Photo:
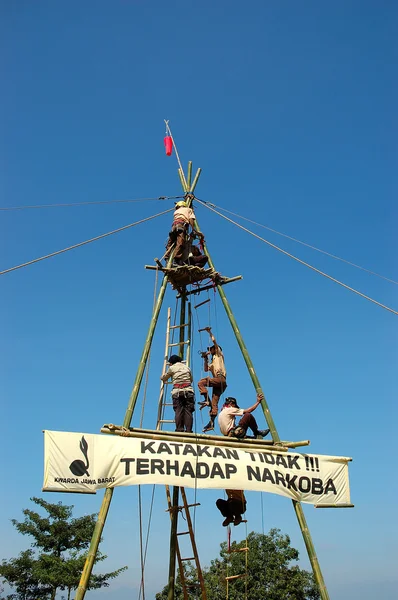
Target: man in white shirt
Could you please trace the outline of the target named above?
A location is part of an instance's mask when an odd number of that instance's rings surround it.
[[[213,346],[209,347],[208,351],[202,354],[204,361],[204,372],[211,372],[211,377],[203,377],[198,383],[199,392],[204,397],[203,401],[199,403],[201,409],[206,406],[210,406],[210,422],[204,427],[203,432],[214,430],[214,424],[218,411],[218,405],[220,397],[227,387],[226,378],[226,370],[224,361],[224,357],[221,346],[218,345],[210,327],[206,327],[205,329],[209,334],[213,342]],[[210,403],[208,392],[208,388],[212,388],[212,398]],[[209,363],[209,355],[211,358],[211,363]]]
[[[170,377],[172,380],[173,387],[171,392],[175,414],[176,431],[185,432],[192,432],[194,405],[194,391],[192,385],[192,373],[188,366],[182,363],[181,357],[177,355],[172,355],[169,359],[170,369],[160,378],[165,383]]]
[[[165,253],[163,258],[167,261],[174,247],[175,248],[174,255],[174,259],[177,263],[182,260],[184,251],[188,238],[187,234],[190,225],[193,230],[196,218],[193,210],[189,207],[185,201],[176,202],[171,231],[169,233],[169,237]]]
[[[242,438],[246,437],[247,431],[250,428],[256,438],[262,438],[269,434],[269,429],[259,431],[257,423],[254,417],[251,413],[259,406],[263,398],[263,394],[258,394],[256,403],[249,408],[243,409],[239,408],[236,399],[231,397],[226,398],[224,406],[219,415],[218,420],[221,433],[226,436]],[[242,416],[242,417],[237,425],[235,421],[237,416]]]

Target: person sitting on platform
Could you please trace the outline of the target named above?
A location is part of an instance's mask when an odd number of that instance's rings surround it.
[[[218,418],[220,430],[223,435],[231,437],[244,438],[247,434],[247,430],[250,428],[256,438],[262,438],[269,434],[270,430],[259,430],[257,423],[254,417],[251,413],[260,405],[261,401],[264,397],[263,394],[258,394],[256,403],[249,408],[243,409],[239,408],[236,399],[231,397],[227,397]],[[242,417],[237,425],[235,422],[237,416],[242,416]]]
[[[190,265],[197,266],[203,269],[208,261],[208,257],[204,254],[200,250],[199,246],[195,245],[192,245],[191,248],[188,258],[185,262]]]
[[[246,511],[246,501],[243,490],[228,490],[227,488],[226,493],[228,498],[227,500],[221,499],[217,499],[216,504],[217,507],[225,518],[222,524],[225,527],[233,523],[235,527],[242,522],[242,516]]]
[[[202,353],[204,360],[204,371],[211,373],[212,377],[206,377],[201,379],[198,383],[199,392],[204,397],[203,401],[199,403],[201,409],[206,406],[210,406],[210,422],[204,427],[203,432],[214,430],[214,424],[218,411],[218,404],[220,397],[227,387],[226,378],[226,371],[224,361],[224,357],[221,346],[218,345],[210,327],[206,327],[205,329],[209,334],[213,342],[213,346],[209,347],[207,352]],[[209,399],[208,388],[213,388],[211,403]],[[209,355],[213,359],[209,365]]]
[[[166,251],[163,258],[167,261],[174,247],[175,248],[174,259],[178,265],[183,257],[184,250],[188,240],[187,234],[190,225],[194,229],[195,218],[196,218],[193,210],[189,207],[185,201],[180,201],[175,204],[175,208],[172,226],[166,248]]]
[[[168,362],[171,366],[165,374],[161,376],[161,381],[166,382],[170,377],[172,380],[173,387],[171,392],[175,416],[176,432],[192,432],[194,405],[194,390],[192,386],[193,377],[190,368],[182,363],[182,358],[177,355],[171,355]]]

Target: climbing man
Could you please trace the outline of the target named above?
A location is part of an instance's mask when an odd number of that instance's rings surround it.
[[[216,504],[217,507],[225,518],[222,524],[225,527],[233,523],[235,527],[242,522],[242,516],[246,511],[246,501],[243,490],[226,490],[227,500],[221,499],[217,499]]]
[[[194,405],[194,391],[192,385],[192,373],[188,366],[182,363],[182,358],[177,355],[171,355],[168,362],[171,366],[165,374],[160,378],[164,383],[171,377],[173,386],[171,393],[175,415],[176,431],[183,432],[192,432]]]
[[[188,240],[188,231],[190,226],[194,230],[195,215],[192,209],[188,205],[186,201],[180,201],[175,204],[175,208],[172,226],[166,248],[166,251],[163,257],[166,262],[175,246],[174,259],[178,264],[183,259],[184,250]]]
[[[221,346],[218,345],[210,327],[206,327],[205,329],[210,335],[213,345],[209,347],[207,352],[201,353],[204,360],[204,371],[211,373],[212,377],[206,377],[201,379],[198,383],[199,392],[204,397],[203,401],[199,403],[201,409],[206,406],[210,406],[210,422],[204,427],[203,432],[214,430],[214,424],[218,411],[218,404],[220,397],[227,387],[226,378],[226,371],[224,361],[224,357]],[[210,402],[207,388],[212,388],[212,398]],[[209,365],[209,356],[211,356],[211,362]]]
[[[236,399],[231,397],[227,397],[218,418],[219,425],[221,433],[226,436],[233,437],[242,438],[246,437],[247,431],[250,428],[256,438],[262,438],[269,434],[270,430],[259,430],[256,420],[251,413],[259,406],[264,397],[263,394],[258,394],[256,403],[249,408],[243,409],[239,408]],[[242,416],[242,417],[237,425],[235,422],[237,416]]]

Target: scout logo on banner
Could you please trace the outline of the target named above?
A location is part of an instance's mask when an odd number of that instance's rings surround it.
[[[45,431],[45,470],[43,490],[94,493],[100,488],[141,484],[166,484],[186,487],[239,489],[269,492],[281,495],[303,502],[320,505],[324,504],[345,505],[350,503],[348,464],[349,458],[269,451],[259,451],[245,450],[241,447],[234,448],[192,443],[153,441],[137,438],[76,433]]]

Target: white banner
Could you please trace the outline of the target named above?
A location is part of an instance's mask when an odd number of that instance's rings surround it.
[[[243,450],[241,442],[239,449],[195,443],[163,442],[138,438],[67,432],[45,431],[45,469],[43,490],[93,493],[100,488],[141,484],[164,484],[186,487],[253,490],[273,493],[311,504],[328,504],[341,505],[350,503],[348,464],[349,458],[313,455],[289,452]]]

